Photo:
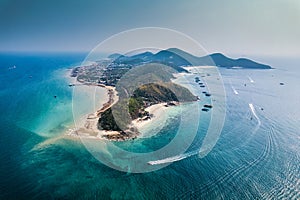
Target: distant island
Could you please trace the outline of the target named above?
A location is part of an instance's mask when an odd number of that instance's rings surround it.
[[[136,126],[138,122],[149,120],[153,117],[151,107],[159,105],[164,107],[175,106],[181,103],[200,100],[186,88],[171,81],[174,77],[173,74],[180,73],[190,73],[183,67],[192,66],[209,66],[213,65],[231,69],[235,68],[256,69],[271,69],[269,65],[260,64],[245,58],[233,59],[227,57],[219,53],[201,57],[197,57],[179,49],[171,48],[172,49],[162,50],[157,53],[145,52],[131,56],[127,56],[115,53],[109,56],[108,59],[97,61],[90,65],[77,67],[72,70],[71,77],[75,77],[77,81],[83,84],[106,87],[108,91],[109,100],[95,113],[88,115],[87,120],[84,126],[75,131],[75,135],[80,135],[80,133],[88,134],[95,137],[110,140],[121,141],[135,138],[140,134]],[[141,82],[149,79],[149,83],[143,84],[136,87],[136,83]],[[151,74],[150,68],[154,68],[155,75]],[[130,76],[126,74],[129,70],[134,71]],[[143,70],[137,66],[144,66]],[[169,66],[167,70],[165,66]],[[131,83],[134,79],[135,83]],[[69,86],[76,86],[72,84]]]

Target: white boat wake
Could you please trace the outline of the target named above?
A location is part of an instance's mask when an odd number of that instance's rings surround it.
[[[196,151],[193,151],[179,155],[174,156],[158,160],[153,161],[149,161],[148,164],[152,165],[156,165],[170,163],[178,161],[185,159],[194,155],[196,155],[200,153],[199,150],[194,150]],[[261,121],[256,112],[254,105],[251,102],[249,105],[251,111],[253,115],[257,121],[258,123],[253,132],[255,134],[257,130],[258,130],[261,125]]]
[[[249,81],[252,83],[254,83],[254,81],[249,75],[248,77]]]
[[[251,102],[249,105],[251,111],[253,115],[256,119],[257,120],[257,124],[255,128],[252,133],[252,135],[255,134],[260,127],[261,125],[261,121],[259,117],[257,116],[256,111],[253,104]]]
[[[252,113],[255,118],[257,119],[259,127],[261,124],[261,123],[260,119],[257,115],[253,104],[251,103],[250,102],[249,106]]]
[[[234,93],[237,95],[239,94],[237,90],[232,86],[231,86]]]
[[[171,157],[169,157],[164,159],[152,161],[149,161],[148,164],[152,165],[156,165],[161,164],[170,163],[174,162],[179,161],[192,156],[195,155],[199,154],[199,150],[195,150],[197,151],[192,151],[188,153],[186,153],[179,155]]]
[[[233,87],[231,80],[229,80],[230,85],[234,93],[237,95],[239,94],[237,90]]]

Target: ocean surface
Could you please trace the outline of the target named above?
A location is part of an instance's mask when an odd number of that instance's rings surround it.
[[[97,103],[85,104],[74,111],[74,88],[67,86],[72,80],[67,76],[70,68],[79,64],[85,58],[86,54],[23,54],[1,53],[0,58],[0,146],[1,150],[0,161],[0,199],[300,199],[300,63],[300,59],[284,58],[255,58],[276,68],[270,70],[220,69],[226,93],[226,118],[220,137],[213,149],[205,157],[201,157],[198,153],[211,120],[210,112],[200,112],[200,118],[188,120],[192,128],[197,122],[198,132],[189,149],[176,157],[163,159],[158,162],[176,161],[160,170],[141,174],[121,172],[106,166],[97,160],[85,147],[80,140],[63,137],[69,129],[74,128],[74,123],[84,114],[94,110],[107,100],[106,90],[97,89],[97,97],[90,95],[96,93],[93,88],[88,88],[82,93],[76,95],[76,103],[96,98]],[[121,148],[135,152],[147,152],[161,148],[174,138],[181,118],[177,115],[183,112],[185,108],[171,108],[169,120],[160,128],[159,133],[151,136],[116,144]],[[210,103],[218,94],[213,94],[209,99],[202,94],[203,89],[194,84],[194,75],[188,81],[202,100],[199,104]],[[187,126],[181,134],[190,135],[190,130]]]

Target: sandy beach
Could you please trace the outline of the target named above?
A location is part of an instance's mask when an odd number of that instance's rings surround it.
[[[107,87],[107,94],[109,98],[108,102],[104,103],[102,108],[93,113],[86,115],[77,126],[77,128],[68,130],[67,135],[80,138],[89,139],[100,139],[107,140],[107,136],[116,136],[120,135],[120,132],[116,131],[99,130],[97,126],[98,126],[99,115],[113,105],[118,101],[118,97],[117,93],[113,87]],[[133,120],[131,125],[138,129],[138,130],[143,132],[144,128],[148,126],[154,122],[158,122],[158,119],[161,124],[165,123],[166,119],[164,116],[169,108],[174,106],[167,105],[167,103],[158,103],[160,104],[155,104],[144,109],[152,116],[148,119],[144,119],[140,118]],[[119,138],[119,140],[124,140],[124,138]]]
[[[105,135],[112,135],[119,134],[119,132],[115,131],[109,131],[99,130],[98,128],[98,124],[99,116],[105,111],[115,104],[118,100],[119,98],[117,92],[114,87],[109,86],[105,86],[105,87],[107,91],[107,95],[108,101],[104,103],[100,109],[93,113],[90,113],[84,116],[79,120],[78,120],[76,124],[76,128],[72,129],[69,130],[67,134],[68,135],[81,138],[101,139],[105,139],[102,137]],[[100,86],[93,85],[89,85],[89,87],[98,87]]]
[[[151,117],[148,119],[142,120],[144,119],[139,118],[132,121],[132,124],[139,130],[143,128],[147,125],[153,122],[154,120],[159,119],[161,118],[164,113],[168,110],[169,106],[165,106],[168,104],[166,103],[158,103],[160,104],[155,104],[150,106],[145,109],[145,111],[149,112],[149,113]]]
[[[102,85],[103,84],[98,84],[82,83],[77,80],[77,77],[71,77],[70,75],[73,69],[68,69],[65,76],[69,82],[72,87],[89,87],[80,90],[79,92],[83,91],[84,93],[87,89],[95,91],[95,95],[97,95],[96,91],[98,87],[106,88],[106,96],[101,95],[100,99],[108,99],[102,104],[101,108],[92,113],[88,113],[82,116],[78,117],[78,113],[74,120],[75,122],[75,127],[67,130],[66,135],[77,138],[94,139],[106,139],[102,137],[105,135],[114,135],[120,133],[116,131],[109,131],[99,130],[97,126],[100,114],[108,109],[116,103],[119,99],[117,91],[116,92],[115,87]]]

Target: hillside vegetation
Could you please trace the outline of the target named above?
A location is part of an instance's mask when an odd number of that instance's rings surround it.
[[[119,131],[126,129],[132,120],[140,117],[149,116],[149,113],[145,111],[145,108],[154,104],[166,102],[181,102],[194,101],[198,98],[192,94],[188,89],[172,82],[166,83],[151,83],[143,85],[137,88],[133,93],[133,95],[125,100],[122,100],[115,105],[112,110],[111,108],[102,113],[99,122],[99,129]],[[118,123],[115,122],[118,121]]]

